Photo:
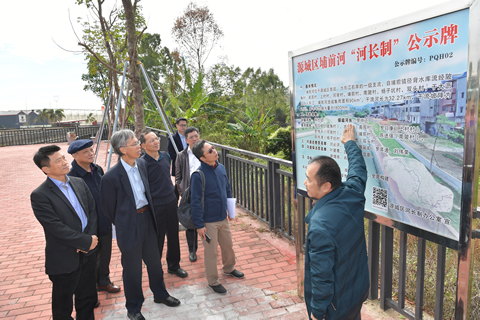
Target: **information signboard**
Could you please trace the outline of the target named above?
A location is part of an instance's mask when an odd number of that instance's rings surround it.
[[[303,182],[309,160],[318,155],[326,155],[336,159],[341,168],[344,180],[347,173],[348,163],[340,138],[347,123],[355,123],[357,141],[367,165],[368,175],[365,209],[379,216],[454,240],[459,238],[466,113],[469,30],[469,12],[467,8],[422,21],[295,55],[291,59],[294,124],[297,183],[297,191],[307,194]]]

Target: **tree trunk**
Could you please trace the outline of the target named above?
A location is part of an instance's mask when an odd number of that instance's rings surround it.
[[[135,131],[136,136],[139,136],[140,132],[145,128],[143,94],[140,76],[140,69],[137,65],[138,57],[137,48],[137,37],[135,25],[135,10],[131,0],[122,0],[125,12],[127,31],[128,55],[130,60],[129,65],[129,72],[131,81],[134,105]]]

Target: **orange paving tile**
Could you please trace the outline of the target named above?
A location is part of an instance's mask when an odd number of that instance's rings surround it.
[[[294,248],[287,241],[255,230],[255,222],[241,209],[237,208],[238,219],[232,225],[232,233],[237,262],[237,268],[245,273],[245,279],[236,279],[220,273],[220,280],[229,291],[227,295],[216,295],[206,284],[204,269],[202,244],[198,250],[198,261],[192,264],[188,259],[188,253],[184,231],[180,232],[181,250],[181,265],[190,275],[184,279],[165,273],[165,283],[170,294],[182,300],[182,306],[175,308],[171,308],[153,303],[153,297],[148,285],[147,273],[143,271],[143,281],[145,301],[142,311],[146,319],[305,319],[305,305],[296,293],[296,265]],[[2,170],[2,185],[0,189],[0,319],[51,319],[51,283],[44,271],[44,234],[41,226],[34,217],[30,204],[30,194],[46,177],[34,164],[32,160],[35,151],[43,145],[0,147],[0,166]],[[122,289],[121,293],[114,294],[99,292],[100,307],[94,311],[96,319],[126,319],[125,298]],[[114,241],[110,271],[111,280],[123,288],[120,253]],[[372,315],[370,309],[364,308],[363,319],[398,319],[377,314]],[[106,168],[105,162],[106,156],[105,144],[103,143],[97,163]],[[71,156],[66,151],[67,143],[59,143],[64,154],[71,160]],[[222,267],[220,258],[217,266]],[[117,156],[112,156],[114,164]]]

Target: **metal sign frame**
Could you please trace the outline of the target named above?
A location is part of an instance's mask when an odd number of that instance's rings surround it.
[[[468,294],[473,250],[472,245],[472,219],[473,213],[477,206],[478,179],[480,148],[479,148],[477,120],[478,120],[480,61],[480,9],[479,0],[457,0],[442,4],[361,29],[289,52],[288,56],[289,62],[290,97],[292,138],[292,147],[294,154],[296,150],[295,127],[295,111],[294,68],[293,61],[295,57],[365,37],[445,15],[465,9],[469,10],[468,58],[467,81],[467,98],[465,120],[464,160],[462,170],[462,184],[459,239],[456,241],[431,232],[384,217],[371,212],[366,212],[365,217],[380,223],[459,251],[459,266],[458,275],[456,319],[465,318],[467,313],[469,301]],[[294,158],[294,187],[297,193],[303,196],[308,197],[305,191],[297,189],[297,183],[303,183],[296,175],[296,162]],[[297,229],[301,224],[298,208],[295,204],[295,224]],[[301,240],[296,237],[296,242]],[[301,246],[297,243],[297,249]],[[303,265],[301,261],[299,265]]]

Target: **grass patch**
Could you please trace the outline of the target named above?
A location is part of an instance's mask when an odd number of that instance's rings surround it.
[[[373,122],[368,123],[370,124],[373,129],[373,131],[377,137],[384,147],[388,147],[389,149],[389,155],[395,157],[396,157],[416,158],[411,155],[400,155],[393,153],[394,149],[405,149],[402,145],[395,140],[393,139],[388,139],[380,138],[380,133],[385,133],[385,131],[380,129],[380,127],[377,123]]]
[[[443,153],[443,156],[452,160],[457,164],[461,166],[463,166],[463,160],[457,157],[447,153]]]

